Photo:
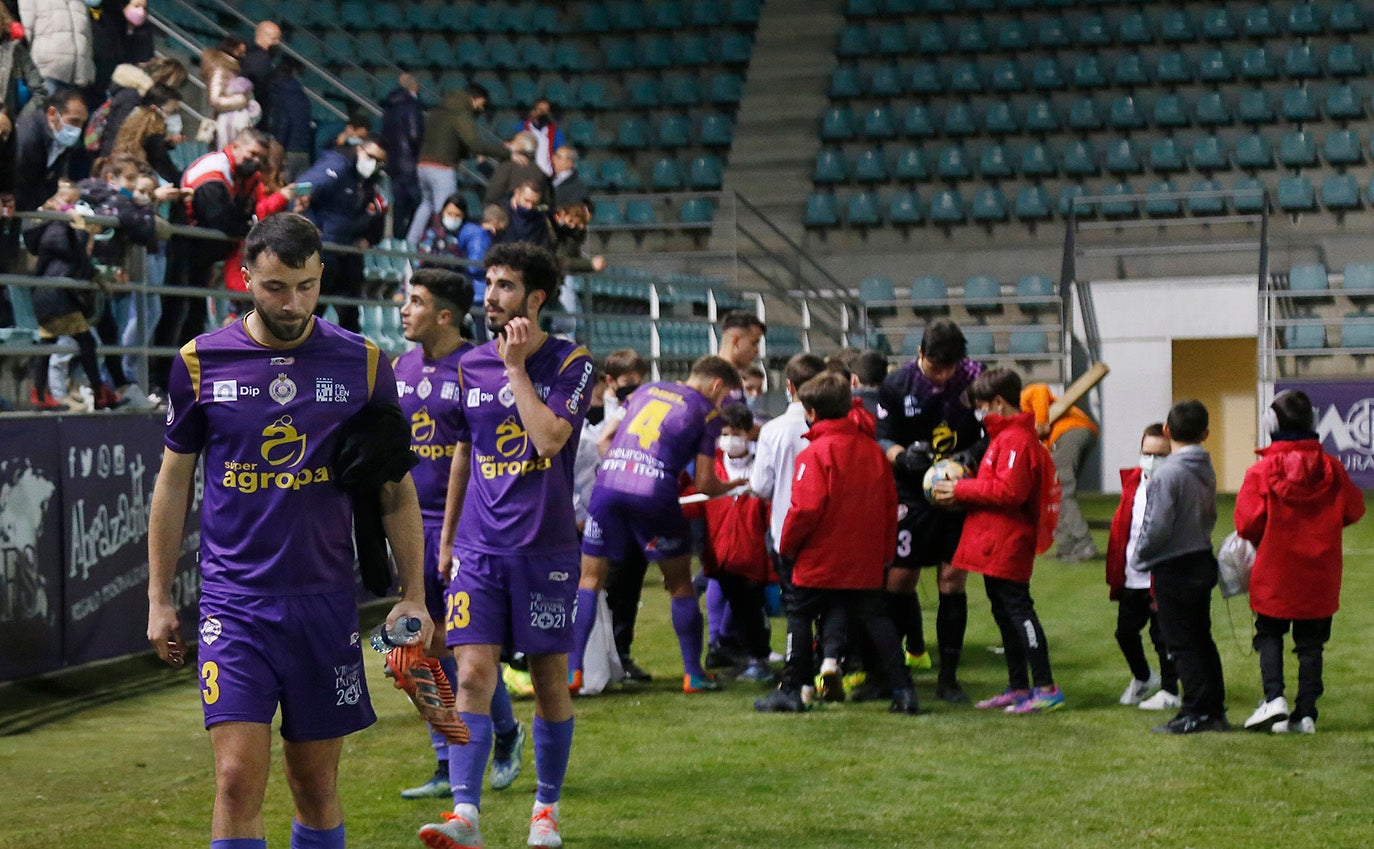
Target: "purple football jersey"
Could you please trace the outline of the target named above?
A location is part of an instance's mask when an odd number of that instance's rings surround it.
[[[643,385],[627,401],[625,414],[599,470],[596,485],[627,493],[676,500],[678,491],[677,476],[690,465],[698,454],[714,457],[723,422],[715,405],[698,391],[682,383],[661,382]]]
[[[393,365],[401,408],[411,426],[411,449],[420,461],[411,473],[417,490],[422,516],[426,522],[439,522],[443,519],[450,468],[457,443],[471,441],[466,429],[460,426],[462,394],[459,387],[458,362],[474,346],[464,341],[455,351],[435,361],[425,359],[422,348],[418,347],[400,356]]]
[[[221,591],[249,595],[303,595],[347,589],[354,587],[352,513],[349,495],[335,485],[332,466],[339,431],[366,404],[397,404],[396,387],[390,366],[377,347],[360,336],[316,318],[307,339],[292,349],[267,349],[250,338],[243,320],[190,341],[173,361],[169,383],[166,445],[177,453],[203,453],[205,471],[200,556],[205,592]]]
[[[587,350],[575,343],[550,336],[527,360],[525,368],[540,397],[554,414],[572,424],[572,434],[557,455],[541,459],[522,422],[495,339],[475,348],[464,356],[458,367],[464,402],[455,416],[455,426],[471,435],[471,474],[455,538],[455,547],[493,554],[531,554],[577,550],[579,544],[573,505],[574,462],[593,383],[594,364]]]

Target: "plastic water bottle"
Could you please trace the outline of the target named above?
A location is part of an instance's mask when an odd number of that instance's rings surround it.
[[[397,621],[396,626],[388,632],[385,622],[381,623],[372,631],[370,640],[372,648],[377,652],[386,653],[392,648],[408,644],[421,632],[423,622],[417,617],[403,617]]]

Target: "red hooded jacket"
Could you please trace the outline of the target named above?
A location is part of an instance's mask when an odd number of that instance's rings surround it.
[[[1234,520],[1238,534],[1257,546],[1249,592],[1252,611],[1281,619],[1319,619],[1331,616],[1338,610],[1342,571],[1342,528],[1357,521],[1366,511],[1362,492],[1354,486],[1340,461],[1324,453],[1317,439],[1277,442],[1259,452],[1261,459],[1248,470],[1237,498]]]
[[[1138,466],[1119,470],[1122,487],[1121,498],[1111,523],[1106,556],[1106,582],[1109,587],[1109,600],[1118,601],[1125,586],[1125,575],[1134,501],[1143,476],[1143,472]]]
[[[892,561],[896,546],[897,497],[893,475],[885,455],[873,437],[860,429],[851,418],[817,420],[805,435],[811,443],[797,457],[792,487],[792,502],[783,526],[778,552],[795,562],[791,579],[796,586],[827,589],[878,589],[883,586],[885,566]]]
[[[1059,489],[1053,461],[1037,437],[1031,412],[1010,416],[988,415],[983,423],[991,439],[976,476],[958,481],[954,493],[957,502],[968,509],[962,533],[952,566],[1019,583],[1029,583],[1036,553],[1040,549],[1045,525],[1052,533],[1059,505]]]
[[[714,498],[704,504],[707,532],[702,554],[703,567],[709,576],[723,571],[760,583],[770,583],[778,581],[765,542],[769,516],[769,502],[750,493]],[[730,480],[719,449],[716,454],[715,471],[720,480]]]

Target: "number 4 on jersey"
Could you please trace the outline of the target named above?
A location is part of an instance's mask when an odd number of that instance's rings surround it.
[[[653,398],[646,403],[630,422],[627,428],[627,432],[638,437],[640,449],[649,450],[654,446],[661,436],[661,427],[665,417],[673,410],[673,405],[669,402]]]

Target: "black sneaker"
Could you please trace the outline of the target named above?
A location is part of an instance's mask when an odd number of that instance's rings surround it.
[[[630,683],[648,683],[653,680],[651,674],[640,667],[630,658],[625,658],[621,660],[624,674],[621,682]]]
[[[708,648],[704,661],[704,666],[708,669],[726,669],[733,668],[736,664],[736,659],[733,653],[719,643],[713,643]]]
[[[948,703],[957,705],[968,704],[972,701],[969,696],[957,682],[942,682],[937,683],[936,693],[936,697]]]
[[[892,700],[889,709],[889,713],[911,715],[916,715],[920,713],[917,695],[914,689],[901,689],[893,692]]]
[[[1179,714],[1164,724],[1152,728],[1152,732],[1157,734],[1180,735],[1207,732],[1221,732],[1230,730],[1229,724],[1224,716],[1201,715],[1197,716]]]
[[[760,698],[755,701],[754,707],[757,712],[787,712],[798,713],[805,712],[806,708],[799,691],[783,688],[779,688]]]
[[[885,700],[891,697],[892,691],[887,687],[875,682],[871,678],[849,693],[849,698],[856,703]]]

